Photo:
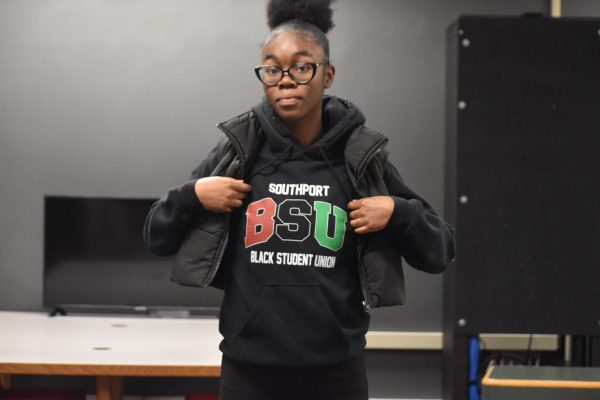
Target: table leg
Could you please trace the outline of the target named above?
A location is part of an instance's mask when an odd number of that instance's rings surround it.
[[[11,375],[7,374],[0,374],[0,388],[6,389],[10,389],[12,385],[12,379]]]
[[[114,400],[122,400],[123,394],[123,378],[121,377],[112,377],[111,382],[111,399]]]
[[[97,400],[122,400],[122,396],[123,392],[122,388],[123,386],[123,377],[103,376],[97,376],[97,383],[96,396]]]

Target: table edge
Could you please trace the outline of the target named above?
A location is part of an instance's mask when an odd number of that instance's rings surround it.
[[[194,365],[121,365],[99,364],[69,364],[47,363],[0,363],[0,374],[16,374],[69,375],[124,376],[146,376],[169,377],[219,377],[221,372],[221,365],[208,365],[204,366]]]

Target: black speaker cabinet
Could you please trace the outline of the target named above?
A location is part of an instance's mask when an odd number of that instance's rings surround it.
[[[463,17],[449,30],[448,43],[447,205],[446,214],[456,227],[457,255],[455,265],[445,277],[449,292],[444,300],[452,305],[452,322],[460,333],[488,332],[600,334],[600,19],[568,19],[509,17]]]
[[[465,335],[480,333],[566,333],[580,335],[600,335],[600,19],[558,19],[542,17],[469,17],[462,17],[448,29],[447,45],[446,216],[456,229],[457,256],[454,265],[444,276],[444,351],[448,354],[466,349]],[[445,362],[445,371],[467,368],[466,359],[449,357]],[[453,397],[449,396],[445,383],[444,398],[460,399],[455,389]]]

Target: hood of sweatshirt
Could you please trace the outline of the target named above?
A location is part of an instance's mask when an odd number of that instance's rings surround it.
[[[364,124],[365,118],[360,110],[350,101],[333,96],[323,96],[323,127],[321,136],[312,144],[306,147],[296,140],[293,134],[282,124],[265,98],[253,108],[260,122],[266,139],[273,151],[282,151],[291,146],[295,151],[299,151],[308,156],[321,157],[319,148],[330,154],[336,143],[346,137],[357,127]],[[334,151],[339,150],[338,146]]]

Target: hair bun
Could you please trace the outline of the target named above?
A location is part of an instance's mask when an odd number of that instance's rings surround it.
[[[267,20],[269,28],[272,30],[284,22],[292,20],[301,20],[313,24],[326,34],[334,25],[332,18],[332,10],[330,6],[333,0],[269,0],[267,6]]]

